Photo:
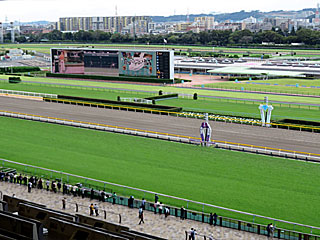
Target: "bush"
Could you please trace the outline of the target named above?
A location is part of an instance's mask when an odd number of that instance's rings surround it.
[[[20,67],[4,67],[0,68],[0,73],[14,73],[31,72],[38,72],[42,70],[38,67],[26,66],[22,66]]]
[[[152,100],[163,99],[174,98],[178,98],[178,94],[171,94],[163,95],[161,89],[159,92],[159,94],[161,90],[161,95],[160,93],[158,96],[154,96],[146,98],[144,99]]]
[[[9,83],[20,83],[21,81],[20,77],[9,77]]]
[[[118,76],[106,76],[90,75],[70,74],[62,74],[50,73],[46,73],[47,78],[48,77],[65,78],[83,79],[102,80],[107,80],[122,81],[137,82],[141,82],[160,83],[172,83],[172,80],[170,79],[162,79],[143,77],[138,77],[122,76],[116,77]]]
[[[195,100],[199,99],[198,98],[198,97],[197,93],[194,93],[193,98]]]

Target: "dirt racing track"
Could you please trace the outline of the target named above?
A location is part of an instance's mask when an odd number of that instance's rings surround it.
[[[167,133],[195,137],[199,137],[199,129],[200,125],[203,120],[197,119],[158,115],[157,114],[139,113],[115,110],[103,109],[62,104],[11,98],[5,97],[0,97],[0,110],[8,111],[52,117],[96,123],[105,124],[116,126]],[[224,141],[261,146],[296,151],[314,153],[320,154],[320,134],[290,130],[279,129],[271,128],[271,129],[255,126],[217,122],[210,122],[213,129],[211,137],[215,140]]]

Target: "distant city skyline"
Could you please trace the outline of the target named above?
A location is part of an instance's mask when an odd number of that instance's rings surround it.
[[[215,1],[209,0],[187,1],[177,1],[163,0],[159,1],[149,0],[120,0],[111,3],[105,0],[92,0],[88,1],[82,0],[0,0],[0,22],[4,22],[7,16],[8,21],[18,21],[25,22],[46,20],[47,21],[58,21],[60,17],[104,16],[115,16],[117,11],[117,16],[164,16],[175,15],[198,14],[203,13],[208,14],[212,12],[219,13],[224,13],[237,12],[243,10],[247,11],[258,10],[262,12],[278,10],[300,10],[306,8],[316,8],[317,2],[313,0],[286,0],[282,1],[274,0],[263,1],[241,0],[243,1],[235,0]]]

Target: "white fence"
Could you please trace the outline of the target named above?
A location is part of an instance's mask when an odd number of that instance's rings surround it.
[[[145,99],[141,98],[120,98],[120,101],[129,102],[141,103],[152,104],[152,100]]]
[[[13,90],[0,89],[0,94],[17,95],[25,96],[38,97],[43,97],[56,98],[59,97],[55,94],[38,93],[34,92],[19,91]]]

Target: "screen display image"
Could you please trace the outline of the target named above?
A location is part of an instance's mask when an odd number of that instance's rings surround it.
[[[92,75],[100,75],[115,76],[119,76],[119,70],[118,51],[102,50],[84,50],[84,58],[85,70],[85,74]]]
[[[52,53],[52,69],[53,73],[70,74],[84,74],[85,70],[84,61],[84,54],[82,50],[70,50],[62,49],[58,50],[53,48]]]
[[[125,52],[120,52],[119,67],[119,71],[120,75],[137,76],[152,76],[156,77],[156,56],[155,52],[143,52],[127,51]]]
[[[77,48],[65,48],[63,49],[51,49],[52,69],[51,68],[52,73],[69,74],[80,74],[102,76],[130,76],[135,77],[139,76],[144,77],[148,77],[162,79],[174,79],[174,74],[173,51],[132,50],[124,49],[105,49],[83,48],[75,49]]]

